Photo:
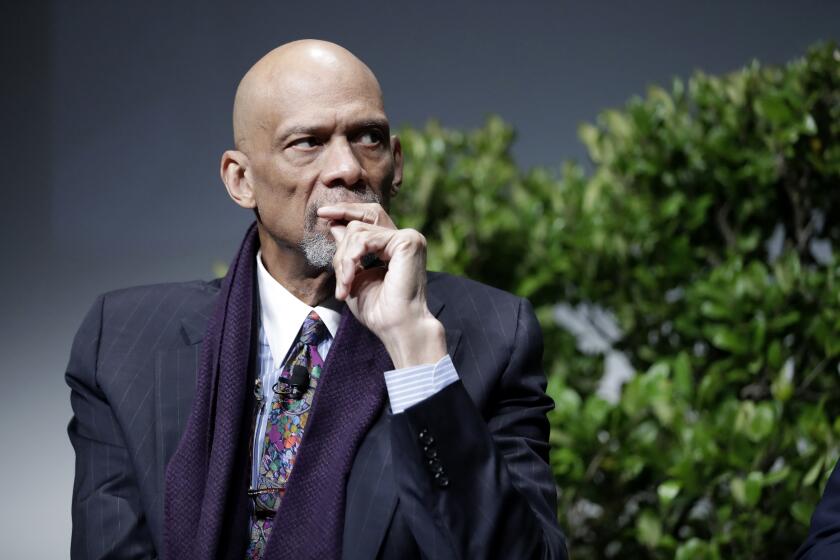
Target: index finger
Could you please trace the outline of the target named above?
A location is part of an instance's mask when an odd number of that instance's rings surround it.
[[[355,220],[364,222],[370,224],[394,228],[395,226],[389,215],[385,211],[380,204],[376,203],[341,202],[319,207],[316,214],[320,217],[332,220],[343,220],[348,222]]]

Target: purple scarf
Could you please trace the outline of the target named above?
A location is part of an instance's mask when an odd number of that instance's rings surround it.
[[[255,258],[260,243],[255,223],[249,229],[221,287],[215,311],[208,324],[201,351],[195,398],[185,432],[166,470],[164,506],[164,544],[166,560],[243,559],[247,543],[249,500],[247,495],[250,473],[249,448],[253,407],[251,384],[256,333]],[[288,558],[340,558],[347,480],[358,446],[385,403],[384,371],[394,366],[380,341],[354,318],[345,305],[336,338],[330,350],[312,406],[309,423],[265,551],[265,560]]]

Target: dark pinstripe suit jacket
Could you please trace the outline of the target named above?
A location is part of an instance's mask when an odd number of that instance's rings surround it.
[[[465,279],[430,272],[428,286],[429,308],[445,326],[448,348],[462,380],[399,415],[392,415],[387,405],[360,446],[347,485],[343,554],[345,559],[566,558],[565,543],[556,521],[555,489],[548,463],[548,426],[545,414],[553,405],[544,392],[545,379],[541,369],[541,336],[533,313],[527,301]],[[178,442],[191,408],[200,346],[220,286],[218,281],[144,286],[100,295],[76,335],[66,375],[74,414],[68,429],[76,454],[76,475],[73,494],[72,558],[156,558],[162,546],[162,516],[164,469]],[[426,456],[436,454],[450,484],[436,484]]]

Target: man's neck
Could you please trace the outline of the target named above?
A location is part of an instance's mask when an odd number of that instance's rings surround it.
[[[260,228],[261,259],[264,266],[271,276],[298,299],[313,307],[332,297],[335,291],[335,281],[333,272],[329,270],[316,270],[308,262],[300,250],[279,246],[274,239]]]

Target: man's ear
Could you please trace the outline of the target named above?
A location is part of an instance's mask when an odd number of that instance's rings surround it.
[[[222,180],[230,197],[241,207],[251,209],[255,208],[256,204],[253,188],[249,180],[246,176],[249,164],[249,160],[246,154],[237,150],[227,150],[222,155],[220,167],[220,172]]]
[[[391,187],[391,195],[394,196],[399,192],[403,179],[403,154],[400,140],[396,135],[392,135],[391,140],[391,149],[394,162],[394,175]]]

